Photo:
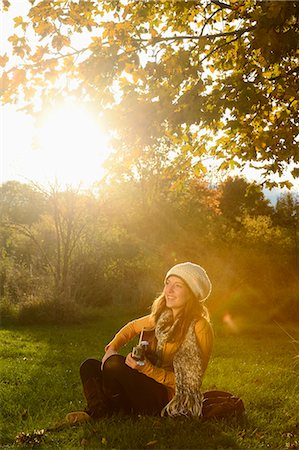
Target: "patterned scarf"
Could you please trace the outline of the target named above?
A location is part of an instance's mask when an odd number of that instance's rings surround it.
[[[203,396],[201,392],[202,376],[203,376],[201,355],[198,346],[194,329],[196,320],[193,320],[190,325],[183,341],[179,348],[174,355],[173,364],[176,384],[175,391],[175,395],[172,399],[163,409],[161,413],[162,416],[167,415],[173,417],[182,415],[187,416],[197,417],[201,416],[202,408]],[[157,341],[157,351],[158,357],[161,363],[162,350],[165,343],[171,339],[175,331],[178,321],[172,322],[172,313],[169,309],[162,313],[157,322],[155,330]]]

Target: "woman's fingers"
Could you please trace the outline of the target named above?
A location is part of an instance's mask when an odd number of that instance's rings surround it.
[[[136,360],[133,358],[131,353],[129,353],[126,357],[125,362],[127,365],[133,369],[138,369],[139,365],[138,367]]]
[[[126,357],[125,362],[127,365],[133,369],[137,370],[140,372],[144,371],[143,370],[143,368],[147,363],[148,362],[145,358],[143,365],[139,365],[137,361],[132,357],[132,353],[129,353]]]

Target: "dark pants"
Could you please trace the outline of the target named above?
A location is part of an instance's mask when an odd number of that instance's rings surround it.
[[[167,390],[165,386],[157,382],[151,378],[131,368],[125,364],[125,358],[120,355],[112,355],[105,361],[103,369],[101,371],[101,361],[94,359],[88,359],[82,363],[80,370],[80,374],[87,403],[87,411],[92,417],[96,418],[114,413],[123,412],[129,414],[159,414],[163,408],[168,402]]]

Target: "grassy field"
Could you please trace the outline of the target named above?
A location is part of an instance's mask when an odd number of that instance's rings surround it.
[[[198,449],[299,449],[299,378],[298,345],[291,342],[291,338],[275,324],[243,324],[238,333],[231,333],[220,324],[215,324],[215,346],[212,358],[204,380],[204,389],[219,389],[233,392],[244,400],[247,414],[240,420],[235,419],[203,422],[198,420],[151,417],[126,418],[117,416],[95,423],[41,432],[40,436],[32,434],[34,430],[45,430],[64,418],[66,412],[85,408],[78,371],[80,363],[87,357],[100,357],[105,344],[119,327],[137,315],[130,312],[122,313],[118,310],[105,310],[91,323],[63,326],[8,327],[0,331],[1,347],[1,448],[10,449],[30,447],[45,449]],[[284,329],[298,341],[299,337],[299,327],[283,325]],[[16,436],[22,432],[30,434],[27,444],[16,441]]]

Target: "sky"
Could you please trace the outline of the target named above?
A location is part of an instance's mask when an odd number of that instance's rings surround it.
[[[61,187],[69,186],[87,188],[100,179],[105,174],[101,164],[109,154],[109,148],[107,144],[107,137],[97,124],[97,120],[81,106],[70,102],[49,113],[45,118],[43,126],[37,129],[34,125],[34,121],[32,117],[16,110],[14,106],[7,106],[3,108],[1,120],[1,174],[0,179],[1,183],[12,179],[26,183],[32,181],[48,186],[56,180]]]
[[[108,144],[108,136],[102,127],[99,119],[78,102],[69,100],[45,114],[41,125],[37,128],[32,117],[19,110],[17,105],[9,105],[1,106],[0,127],[0,184],[10,180],[15,180],[25,183],[35,182],[45,186],[56,183],[63,188],[69,186],[84,188],[91,188],[93,184],[100,180],[104,173],[103,163],[111,151]],[[12,0],[9,12],[1,16],[0,56],[7,52],[7,39],[14,31],[12,18],[25,13],[28,7],[28,0]],[[244,173],[250,181],[256,180],[258,176],[256,172],[248,170]],[[279,191],[265,192],[269,198],[274,202]],[[299,187],[297,183],[293,190],[299,195]]]
[[[19,109],[18,105],[9,105],[1,106],[0,127],[0,184],[9,180],[15,180],[26,183],[31,181],[46,186],[56,183],[63,188],[67,186],[89,188],[104,175],[103,163],[111,151],[108,144],[108,136],[102,128],[98,117],[77,101],[73,100],[66,100],[65,104],[58,104],[56,108],[44,115],[41,126],[37,127],[32,117]],[[0,56],[8,51],[8,37],[14,33],[13,17],[26,13],[28,6],[28,0],[13,0],[9,12],[1,15]]]

